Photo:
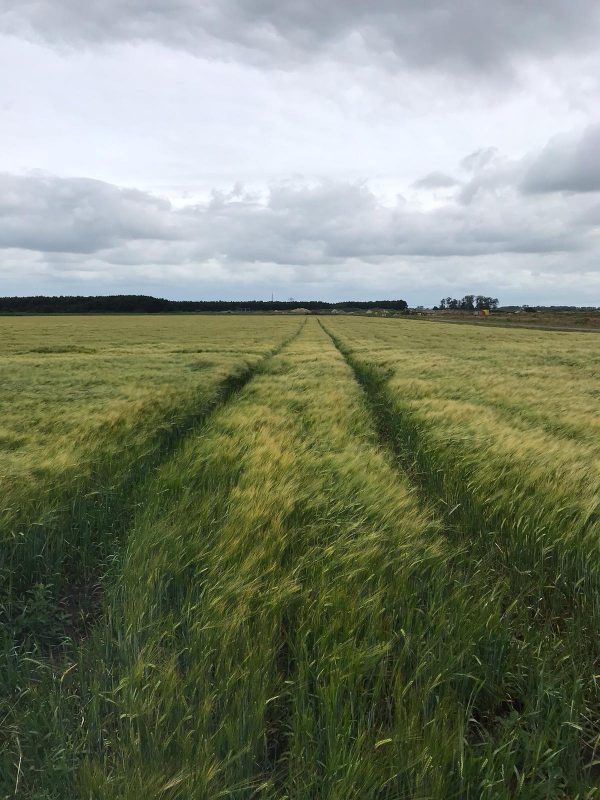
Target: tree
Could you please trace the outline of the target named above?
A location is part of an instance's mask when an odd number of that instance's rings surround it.
[[[490,310],[496,310],[498,306],[499,302],[497,298],[488,297],[486,296],[478,295],[476,299],[476,308],[479,310],[487,309]]]

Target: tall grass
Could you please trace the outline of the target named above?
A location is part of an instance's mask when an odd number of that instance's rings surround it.
[[[69,571],[82,579],[98,560],[96,548],[110,553],[113,522],[118,527],[136,503],[134,488],[165,458],[183,434],[203,419],[212,408],[249,378],[260,359],[298,326],[275,320],[262,331],[255,325],[255,351],[241,353],[239,337],[247,335],[246,326],[237,323],[220,333],[221,343],[211,342],[215,322],[195,318],[183,320],[184,326],[178,329],[176,320],[160,320],[167,330],[147,329],[145,342],[117,344],[112,337],[129,335],[132,328],[149,322],[117,318],[60,321],[19,318],[13,322],[27,329],[19,339],[20,349],[5,352],[2,405],[5,437],[13,436],[11,446],[0,452],[2,475],[2,506],[0,510],[0,572],[8,604],[35,584],[51,581],[66,558],[71,564]],[[204,336],[203,347],[197,344],[196,336]],[[54,336],[48,336],[42,324],[49,326]],[[70,345],[60,344],[68,333]],[[218,356],[205,359],[206,350]],[[85,344],[72,344],[74,336]],[[32,362],[30,352],[38,354]]]
[[[476,332],[484,341],[474,341],[472,332],[455,331],[445,361],[443,347],[420,358],[410,322],[397,330],[387,339],[388,348],[383,355],[363,337],[360,349],[344,336],[344,326],[335,321],[329,329],[367,390],[388,436],[397,443],[405,465],[413,468],[428,492],[450,509],[464,531],[484,535],[484,550],[491,544],[518,592],[524,584],[562,617],[581,605],[592,624],[598,619],[600,512],[600,439],[594,433],[598,428],[597,415],[592,414],[589,397],[594,395],[599,358],[589,337],[569,334],[544,333],[541,345],[553,351],[531,349],[530,334],[509,332],[530,349],[520,353],[518,340],[508,351],[496,330]],[[565,374],[564,363],[570,364],[571,376]],[[547,366],[550,362],[560,365],[553,371]],[[407,352],[415,359],[409,368]]]
[[[20,711],[8,715],[0,764],[0,796],[97,800],[237,798],[368,800],[472,798],[490,800],[599,797],[596,775],[595,608],[592,601],[575,609],[545,583],[558,577],[553,560],[536,561],[527,520],[522,524],[524,557],[518,557],[519,529],[508,534],[477,498],[480,484],[461,475],[450,460],[435,461],[436,448],[422,446],[427,430],[412,406],[407,386],[399,398],[398,385],[413,354],[435,343],[411,343],[409,327],[385,320],[326,320],[324,329],[310,318],[299,334],[253,369],[251,378],[165,454],[139,485],[128,521],[105,562],[100,612],[82,638],[60,656],[33,653],[13,681],[22,688]],[[508,496],[510,462],[494,474],[497,503]],[[552,509],[553,493],[537,493],[536,506]],[[440,341],[438,358],[452,364],[452,348]],[[572,602],[577,595],[570,571],[563,581]],[[468,426],[448,417],[449,425],[469,436]],[[594,448],[582,427],[579,446]],[[444,392],[432,382],[428,394]],[[526,494],[518,502],[527,515]]]
[[[23,329],[12,346],[6,343],[2,354],[7,381],[3,391],[4,429],[13,435],[12,447],[0,454],[3,469],[0,517],[0,710],[6,737],[0,758],[0,771],[9,781],[13,765],[34,752],[32,768],[71,773],[74,760],[54,712],[74,699],[61,697],[59,707],[47,702],[79,642],[86,637],[101,611],[103,589],[102,577],[119,548],[137,508],[145,502],[144,485],[184,437],[200,426],[213,409],[242,387],[263,359],[298,330],[298,321],[273,320],[265,326],[232,319],[226,327],[201,318],[156,320],[119,318],[52,320],[24,318],[13,321]],[[245,354],[240,348],[241,336],[255,349]],[[37,427],[28,427],[28,414],[39,419]],[[21,406],[15,402],[21,392],[26,398]],[[15,786],[21,785],[21,771],[18,767]],[[19,445],[14,444],[14,436],[20,431]]]
[[[213,422],[202,440],[193,440],[157,474],[157,494],[136,522],[115,581],[109,624],[114,659],[103,691],[111,701],[101,713],[100,741],[116,743],[106,759],[90,759],[82,774],[82,793],[97,797],[136,797],[143,793],[172,797],[261,796],[372,796],[392,777],[389,743],[376,746],[390,724],[385,697],[398,598],[411,580],[422,580],[439,550],[434,525],[417,510],[411,493],[373,445],[366,412],[350,372],[313,322],[301,337],[273,360]]]
[[[530,645],[537,641],[541,656],[536,671],[561,676],[561,665],[569,665],[571,676],[577,676],[571,708],[577,707],[581,732],[580,762],[594,763],[599,733],[597,670],[599,652],[599,491],[593,455],[599,444],[582,425],[588,402],[582,386],[593,392],[595,353],[592,342],[579,336],[575,341],[558,337],[543,344],[556,346],[551,353],[534,349],[524,334],[511,350],[502,349],[502,339],[492,342],[487,331],[476,332],[483,338],[478,348],[473,333],[453,333],[452,342],[441,343],[437,351],[412,361],[408,375],[407,351],[434,343],[427,331],[425,341],[415,341],[410,323],[388,332],[385,354],[368,338],[366,325],[336,321],[325,326],[366,391],[382,435],[432,503],[454,537],[468,542],[472,558],[481,558],[491,573],[504,580],[505,605],[513,604],[511,627]],[[546,367],[542,376],[536,370],[538,360],[576,368],[581,397],[572,403],[568,433],[564,415],[552,412],[560,396],[574,392],[559,371],[550,382]],[[480,360],[488,381],[493,371],[503,383],[477,395],[478,409],[469,395],[483,379],[475,374]],[[506,409],[521,403],[521,413],[511,427],[506,420]],[[475,375],[469,385],[460,387],[467,374]],[[558,344],[570,352],[568,359],[560,350]],[[520,380],[523,385],[522,397],[517,394]],[[542,405],[543,390],[548,402]]]

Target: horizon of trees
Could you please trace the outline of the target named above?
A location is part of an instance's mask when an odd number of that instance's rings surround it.
[[[336,302],[291,299],[278,301],[244,300],[171,300],[144,295],[52,296],[37,295],[0,297],[0,314],[38,313],[42,314],[63,313],[83,314],[88,313],[240,313],[287,311],[301,307],[313,311],[354,310],[358,311],[376,309],[400,312],[407,312],[409,308],[405,300],[342,301]],[[433,310],[450,310],[473,311],[487,309],[491,311],[508,311],[518,309],[526,311],[599,311],[599,307],[590,306],[552,305],[514,305],[500,306],[497,298],[469,294],[460,299],[450,297],[442,298],[439,305],[433,306]],[[416,310],[424,310],[424,306],[415,306]]]
[[[374,308],[399,311],[406,311],[408,307],[406,300],[350,301],[333,302],[296,300],[278,301],[261,301],[257,300],[237,301],[177,301],[142,295],[108,295],[106,296],[52,296],[0,297],[0,313],[161,313],[194,312],[237,312],[286,311],[301,307],[310,310],[362,310]]]

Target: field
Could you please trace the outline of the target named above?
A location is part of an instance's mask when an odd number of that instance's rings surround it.
[[[0,481],[0,798],[109,800],[242,798],[246,800],[600,799],[600,557],[600,342],[594,334],[443,324],[360,317],[231,316],[0,317]]]

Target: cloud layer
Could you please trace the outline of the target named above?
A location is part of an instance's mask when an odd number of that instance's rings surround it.
[[[518,253],[566,252],[579,250],[588,231],[583,221],[581,202],[570,203],[564,198],[547,198],[543,206],[503,186],[501,196],[493,177],[472,179],[478,182],[478,195],[467,203],[453,199],[428,211],[400,198],[392,205],[379,199],[366,185],[336,182],[275,185],[259,196],[237,189],[229,193],[215,192],[208,202],[176,208],[167,200],[138,190],[124,189],[98,181],[41,175],[0,175],[0,247],[45,253],[95,254],[114,262],[122,248],[136,246],[139,264],[149,261],[159,242],[163,258],[175,261],[186,248],[189,259],[201,262],[211,259],[293,265],[324,264],[358,258],[367,261],[387,257],[412,256],[442,257]]]
[[[75,0],[7,0],[1,17],[2,31],[39,39],[55,45],[77,46],[118,41],[154,41],[205,56],[246,58],[265,64],[289,65],[325,53],[341,54],[349,48],[355,52],[360,46],[391,64],[456,71],[493,71],[510,67],[515,59],[562,54],[576,46],[582,49],[594,47],[600,22],[600,9],[594,0],[545,0],[544,4],[528,0],[505,0],[499,3],[482,3],[477,0],[428,0],[418,3],[413,0],[339,0],[326,3],[315,0],[284,2],[273,0],[172,0],[168,4],[160,0],[107,0],[101,3],[84,4]]]
[[[83,3],[70,0],[0,0],[0,71],[11,79],[0,83],[0,293],[145,290],[170,296],[263,296],[275,292],[333,299],[344,296],[406,296],[413,302],[433,303],[441,294],[479,291],[509,300],[600,303],[600,55],[600,5],[594,0],[505,0],[499,3],[445,0],[329,0],[135,0]]]
[[[328,286],[349,270],[357,290],[366,293],[373,273],[385,289],[385,275],[406,274],[406,266],[418,267],[426,275],[437,262],[442,278],[466,283],[477,270],[487,276],[484,264],[503,262],[503,273],[495,278],[498,283],[524,282],[532,272],[575,277],[600,279],[600,263],[597,267],[600,198],[592,192],[589,178],[579,184],[583,160],[592,156],[599,137],[595,127],[577,137],[550,143],[540,151],[512,161],[491,150],[471,154],[456,165],[461,181],[437,172],[427,174],[391,202],[365,183],[326,180],[280,182],[256,191],[237,186],[227,192],[215,191],[204,201],[177,205],[155,194],[83,178],[65,178],[39,173],[0,176],[0,243],[14,269],[33,258],[57,275],[102,276],[163,275],[169,268],[189,285],[202,286],[203,282],[226,281],[254,274],[277,282],[282,276],[297,283]],[[554,172],[542,167],[550,159]],[[445,276],[449,264],[454,272]]]

